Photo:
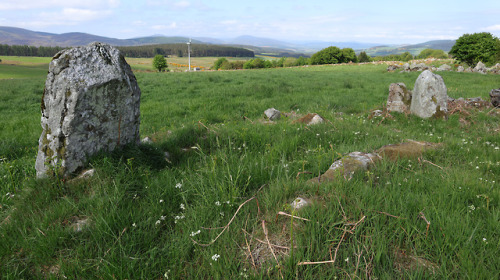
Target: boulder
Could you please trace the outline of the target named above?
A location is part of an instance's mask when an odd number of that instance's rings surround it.
[[[471,67],[468,67],[468,68],[463,71],[465,72],[470,73],[474,72],[473,71]]]
[[[306,199],[299,197],[298,197],[289,205],[295,210],[297,210],[309,205],[309,203]]]
[[[272,121],[279,120],[281,116],[281,112],[277,110],[274,108],[268,108],[264,113],[268,119]]]
[[[464,67],[460,65],[460,66],[457,67],[457,72],[464,72],[465,71]]]
[[[435,70],[437,71],[448,71],[452,70],[452,67],[446,64],[444,64],[442,65]]]
[[[448,101],[447,89],[441,76],[434,74],[430,70],[426,70],[420,74],[416,81],[412,96],[410,112],[422,118],[437,117],[445,117],[447,114],[447,99]]]
[[[500,106],[500,88],[498,89],[494,89],[489,93],[491,104],[495,107],[499,108]]]
[[[391,112],[404,112],[408,111],[411,103],[412,94],[411,91],[407,90],[405,83],[392,83],[389,87],[389,94],[387,102],[387,110]]]
[[[486,74],[488,70],[485,65],[485,64],[480,61],[479,61],[476,66],[477,67],[474,67],[472,71],[477,73]]]
[[[118,147],[131,143],[139,144],[140,104],[141,91],[138,86],[135,76],[119,50],[109,45],[98,43],[92,43],[86,46],[64,50],[56,54],[50,64],[41,106],[42,111],[41,124],[43,130],[39,140],[39,146],[36,164],[37,177],[43,177],[55,173],[66,177],[83,167],[89,157],[100,151],[111,151]]]

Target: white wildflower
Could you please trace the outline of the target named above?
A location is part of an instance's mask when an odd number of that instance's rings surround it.
[[[181,203],[180,206],[180,208],[181,210],[185,210],[185,205]]]
[[[199,230],[195,232],[191,232],[190,236],[193,237],[201,233],[201,230]]]
[[[349,262],[349,258],[348,256],[345,260],[345,262]]]
[[[216,206],[220,206],[222,204],[218,201],[216,201],[215,204]]]
[[[136,227],[136,223],[134,223],[133,222],[132,227]]]
[[[175,188],[181,189],[182,188],[182,184],[181,183],[177,183],[175,186]]]
[[[217,261],[220,257],[220,255],[216,254],[214,254],[211,258],[213,259],[211,260]]]
[[[162,221],[158,220],[155,222],[155,225],[159,225],[161,222]]]
[[[159,203],[163,203],[164,201],[165,200],[161,199],[160,198]]]

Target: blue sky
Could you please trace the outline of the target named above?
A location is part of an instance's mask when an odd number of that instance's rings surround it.
[[[461,0],[380,1],[366,0],[357,1],[273,0],[253,0],[249,1],[227,0],[208,1],[204,0],[88,0],[81,1],[64,0],[0,0],[0,26],[11,26],[52,33],[83,32],[120,39],[154,35],[229,38],[245,35],[271,38],[288,41],[328,41],[345,42],[349,41],[392,44],[417,43],[440,39],[455,39],[466,33],[489,32],[500,38],[500,0],[490,0],[467,1]]]

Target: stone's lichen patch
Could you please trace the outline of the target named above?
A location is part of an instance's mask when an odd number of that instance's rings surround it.
[[[399,271],[399,273],[404,274],[406,272],[410,272],[420,270],[426,273],[435,274],[439,268],[438,265],[424,258],[419,257],[399,248],[395,248],[393,254],[394,260],[393,264],[395,269]]]
[[[42,126],[43,130],[39,142],[39,150],[36,163],[37,177],[44,177],[53,170],[60,171],[64,176],[68,176],[82,167],[90,156],[102,150],[110,151],[119,146],[131,143],[139,143],[140,105],[140,97],[141,93],[134,75],[118,50],[108,45],[97,43],[93,43],[87,46],[65,50],[57,54],[50,64],[41,106],[42,110]]]

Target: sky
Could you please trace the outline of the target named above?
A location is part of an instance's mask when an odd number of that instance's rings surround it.
[[[489,32],[500,38],[500,0],[422,0],[418,1],[368,0],[353,1],[321,0],[252,0],[248,1],[230,0],[86,0],[0,0],[0,26],[10,26],[51,33],[83,32],[101,36],[124,39],[156,35],[194,37],[206,37],[227,39],[245,35],[270,38],[291,42],[305,41],[358,42],[392,44],[405,44],[426,42],[430,40],[455,39],[466,33]]]

